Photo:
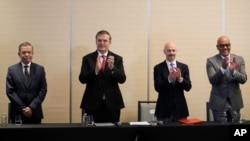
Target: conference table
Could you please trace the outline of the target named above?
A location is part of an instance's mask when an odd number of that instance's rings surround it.
[[[111,126],[84,126],[80,123],[45,123],[37,125],[24,125],[19,126],[14,124],[9,124],[5,127],[0,126],[0,135],[1,141],[7,140],[20,139],[18,140],[33,141],[37,140],[40,141],[47,141],[51,140],[60,141],[71,141],[78,140],[87,141],[89,140],[94,141],[98,140],[109,141],[169,141],[176,140],[174,141],[185,140],[195,140],[232,141],[244,141],[247,137],[249,141],[250,127],[250,121],[247,121],[243,123],[228,123],[224,124],[212,122],[205,122],[201,124],[189,124],[171,123],[160,125],[132,125],[129,123],[122,123],[117,125]],[[247,131],[246,133],[241,131]]]

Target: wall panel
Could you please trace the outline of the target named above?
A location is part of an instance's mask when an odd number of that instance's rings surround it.
[[[34,45],[34,56],[33,61],[45,66],[46,74],[48,85],[48,92],[45,100],[43,104],[45,117],[44,122],[68,122],[69,120],[69,54],[69,5],[68,0],[56,0],[52,1],[48,0],[41,1],[25,0],[20,1],[16,0],[1,0],[0,11],[0,24],[1,22],[0,31],[0,45],[1,61],[3,65],[0,66],[1,73],[0,74],[0,89],[1,93],[0,98],[0,114],[7,111],[7,106],[8,100],[5,91],[5,84],[7,71],[7,67],[15,63],[19,62],[18,51],[18,46],[21,42],[28,41]]]
[[[83,1],[79,0],[77,1],[73,1],[72,24],[73,29],[72,48],[72,70],[72,94],[73,122],[79,122],[81,117],[80,104],[85,86],[79,83],[78,77],[80,70],[82,58],[85,55],[95,50],[96,50],[95,40],[95,36],[98,31],[104,29],[108,30],[112,37],[112,44],[110,48],[113,51],[123,56],[124,62],[125,72],[127,76],[127,80],[124,84],[120,85],[126,107],[122,110],[121,117],[121,121],[129,121],[137,119],[137,101],[140,99],[146,99],[147,89],[147,23],[147,1],[143,0],[139,1],[130,0],[126,1],[120,1],[112,0],[101,3],[97,3],[94,1]]]
[[[249,28],[250,20],[248,12],[249,13],[250,12],[249,5],[250,7],[250,2],[246,0],[241,0],[240,4],[235,2],[236,1],[231,0],[227,0],[225,4],[225,9],[226,7],[225,13],[226,17],[225,24],[225,33],[229,36],[231,37],[232,47],[231,46],[231,51],[239,55],[243,56],[245,60],[246,70],[249,79],[250,71],[250,50],[249,46],[250,34],[250,26]],[[241,85],[244,104],[244,108],[241,111],[242,115],[249,119],[250,117],[250,100],[249,102],[250,97],[249,92],[250,94],[250,81],[248,80],[245,84]]]

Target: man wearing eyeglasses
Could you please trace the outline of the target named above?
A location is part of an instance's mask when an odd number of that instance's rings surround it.
[[[226,113],[227,119],[230,122],[238,122],[240,118],[240,110],[244,107],[240,85],[246,83],[247,79],[245,68],[245,62],[243,57],[232,53],[230,53],[231,49],[231,44],[230,39],[226,36],[220,36],[217,40],[217,44],[216,46],[219,53],[207,59],[206,66],[207,75],[210,83],[212,87],[211,89],[209,103],[209,108],[212,109],[213,117],[215,122],[221,122],[224,113]]]

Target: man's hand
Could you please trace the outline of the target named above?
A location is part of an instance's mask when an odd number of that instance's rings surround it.
[[[23,110],[23,115],[27,117],[31,117],[33,112],[31,108],[29,107],[25,107]]]
[[[231,73],[233,73],[235,69],[239,67],[239,64],[237,62],[236,57],[233,57],[233,59],[230,63],[230,67],[229,68]]]
[[[174,68],[176,69],[175,74],[175,75],[177,79],[178,80],[179,80],[183,79],[181,74],[181,70],[178,68]]]
[[[114,67],[114,64],[115,60],[114,56],[110,56],[112,55],[108,56],[107,60],[108,66],[108,67],[111,71]]]

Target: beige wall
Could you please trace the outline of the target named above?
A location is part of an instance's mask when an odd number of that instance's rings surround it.
[[[209,97],[210,85],[206,76],[205,64],[207,58],[217,53],[215,46],[217,37],[224,33],[232,39],[232,51],[237,54],[241,55],[245,58],[247,74],[250,74],[250,69],[248,65],[250,58],[248,43],[250,36],[249,18],[250,8],[250,1],[246,0],[237,1],[229,0],[218,0],[208,1],[194,0],[190,1],[178,0],[173,1],[133,0],[120,1],[114,0],[103,1],[83,0],[45,0],[41,1],[35,0],[0,0],[0,57],[1,61],[0,70],[0,114],[7,111],[7,105],[8,101],[5,91],[5,81],[8,66],[18,62],[17,49],[18,44],[24,41],[30,41],[35,47],[34,62],[44,65],[47,73],[48,89],[48,94],[43,104],[45,116],[43,123],[80,122],[80,104],[85,85],[80,84],[78,77],[80,70],[82,56],[95,50],[95,35],[98,30],[105,29],[111,32],[113,39],[111,50],[123,56],[125,69],[127,76],[127,82],[121,86],[126,107],[122,110],[121,119],[122,122],[133,121],[137,121],[137,104],[138,100],[156,100],[157,96],[153,86],[153,66],[165,59],[162,51],[164,43],[168,40],[174,40],[178,47],[178,54],[177,59],[188,64],[190,69],[190,73],[193,87],[186,95],[190,112],[190,117],[197,117],[206,120],[205,103]],[[241,86],[243,94],[245,106],[242,111],[246,118],[250,119],[249,82]]]

